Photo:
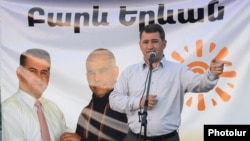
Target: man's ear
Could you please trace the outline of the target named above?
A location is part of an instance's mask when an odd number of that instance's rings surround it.
[[[167,40],[165,40],[163,41],[164,47],[163,48],[165,49],[167,45]]]
[[[115,74],[116,80],[118,78],[119,72],[119,67],[117,66],[115,66]]]
[[[16,72],[17,78],[20,79],[21,79],[23,75],[22,71],[23,73],[22,67],[20,65],[18,68],[17,66]]]

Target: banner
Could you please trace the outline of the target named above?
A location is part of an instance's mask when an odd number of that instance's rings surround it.
[[[19,65],[19,61],[20,53],[30,48],[42,48],[46,50],[50,53],[52,61],[50,82],[43,96],[55,102],[64,113],[68,125],[74,133],[80,112],[88,103],[92,95],[87,82],[85,64],[87,56],[90,52],[97,48],[108,48],[114,53],[119,69],[120,73],[129,65],[142,61],[143,57],[139,47],[139,30],[146,25],[150,23],[158,23],[162,25],[166,32],[167,45],[164,54],[168,60],[185,64],[192,68],[192,70],[198,73],[203,73],[207,70],[211,60],[216,57],[223,60],[231,61],[233,66],[224,66],[224,72],[220,78],[218,83],[214,89],[207,93],[187,93],[185,95],[181,126],[179,130],[180,137],[182,141],[203,141],[203,126],[207,124],[250,124],[250,90],[248,82],[250,78],[250,57],[249,47],[250,42],[249,19],[249,0],[195,0],[191,1],[181,0],[139,0],[135,1],[125,0],[107,0],[99,1],[75,0],[71,1],[63,0],[44,1],[18,0],[0,0],[0,70],[1,102],[15,93],[18,88],[18,80],[16,76],[16,69]]]

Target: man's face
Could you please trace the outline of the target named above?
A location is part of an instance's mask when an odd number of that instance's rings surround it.
[[[160,61],[163,55],[163,52],[166,46],[166,40],[162,40],[160,37],[160,36],[159,32],[149,33],[143,32],[139,43],[140,47],[141,50],[144,56],[144,59],[147,63],[148,61],[150,52],[154,52],[156,53],[156,57],[155,59],[156,61]]]
[[[100,55],[95,55],[88,59],[87,63],[86,64],[87,73],[86,74],[90,89],[97,95],[95,96],[101,97],[105,96],[111,89],[113,89],[115,83],[118,75],[118,70],[117,66],[114,66],[108,56],[104,54],[98,54]]]
[[[37,99],[41,97],[43,92],[44,92],[47,87],[49,81],[50,69],[50,64],[45,60],[33,57],[33,56],[28,55],[25,66],[20,66],[17,70],[17,74],[19,81],[20,89],[24,91]]]

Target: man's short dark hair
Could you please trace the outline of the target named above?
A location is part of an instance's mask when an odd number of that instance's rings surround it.
[[[140,40],[143,32],[149,33],[152,33],[159,32],[160,36],[161,39],[164,40],[165,40],[165,32],[161,25],[157,24],[150,24],[148,25],[143,28],[142,29],[140,32]]]
[[[24,52],[20,55],[20,64],[21,66],[25,66],[26,65],[27,55],[30,55],[35,57],[38,58],[46,60],[50,65],[51,63],[50,56],[48,52],[46,50],[35,48],[31,49],[29,49]]]

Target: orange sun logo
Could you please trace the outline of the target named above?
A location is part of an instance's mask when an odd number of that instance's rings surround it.
[[[194,72],[202,74],[205,73],[206,70],[209,69],[209,64],[205,63],[207,62],[199,61],[194,61],[189,63],[185,63],[185,59],[178,53],[179,52],[173,51],[171,55],[173,59],[177,60],[178,62],[188,64],[187,66],[189,66],[192,70]],[[191,107],[193,100],[194,97],[197,96],[197,102],[198,101],[197,105],[197,109],[200,111],[204,111],[206,108],[205,96],[204,93],[200,93],[197,95],[196,94],[191,96],[187,99],[185,104],[189,107]],[[224,90],[218,86],[217,85],[214,89],[216,95],[218,95],[221,100],[225,102],[227,102],[231,99],[231,95]],[[203,57],[203,44],[202,40],[197,40],[196,45],[196,55],[198,58]],[[223,47],[216,56],[215,58],[218,60],[222,60],[227,56],[229,52],[227,47]],[[220,78],[229,78],[236,77],[236,72],[234,71],[225,71],[221,74]],[[216,47],[216,44],[212,42],[209,47],[209,53],[212,53]],[[215,98],[211,98],[210,100],[213,106],[215,106],[217,105],[217,101]],[[232,89],[234,88],[234,84],[228,81],[227,86],[228,87]],[[188,46],[184,46],[184,51],[188,53],[189,52],[189,48]]]

